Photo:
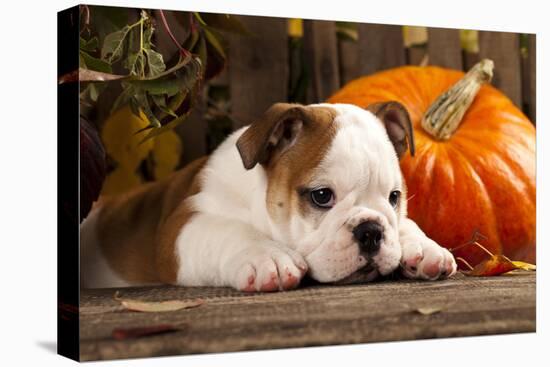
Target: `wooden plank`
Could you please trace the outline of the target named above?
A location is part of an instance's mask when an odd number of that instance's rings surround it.
[[[464,71],[467,71],[471,69],[474,65],[480,61],[480,57],[479,53],[470,52],[466,51],[463,51],[463,59]]]
[[[254,294],[238,292],[228,288],[213,288],[164,286],[120,289],[120,297],[151,301],[202,298],[207,302],[201,307],[172,312],[151,314],[125,311],[113,298],[116,289],[82,290],[80,301],[80,335],[82,360],[112,359],[181,354],[210,353],[250,350],[405,340],[526,332],[535,332],[536,274],[522,273],[517,275],[494,277],[466,277],[460,274],[448,280],[431,282],[399,280],[391,280],[348,286],[305,285],[294,291]],[[112,329],[154,325],[167,324],[177,326],[180,330],[174,333],[143,338],[118,341],[111,337]],[[416,311],[423,307],[439,308],[440,312],[425,316]]]
[[[528,50],[527,54],[526,67],[522,77],[526,79],[527,88],[524,91],[524,100],[527,106],[527,113],[531,121],[536,125],[536,34],[530,34],[526,37],[528,38],[527,43]]]
[[[369,24],[360,24],[358,29],[359,55],[360,71],[362,75],[370,74],[378,71],[395,67],[405,64],[405,51],[403,39],[402,27],[393,25]]]
[[[288,51],[287,20],[282,18],[247,16],[237,16],[253,36],[232,35],[229,39],[228,68],[232,113],[240,122],[236,124],[235,128],[251,123],[253,119],[261,115],[273,103],[287,101],[288,93]]]
[[[336,91],[340,88],[340,79],[338,65],[338,55],[336,31],[335,22],[330,21],[308,20],[304,20],[303,29],[305,30],[303,35],[305,62],[308,69],[311,82],[308,91],[306,99],[307,103],[316,103],[323,102]]]
[[[453,69],[462,70],[463,66],[459,30],[457,29],[433,28],[428,28],[428,46],[429,64]]]
[[[427,52],[426,47],[422,45],[416,45],[414,46],[409,47],[406,49],[407,59],[407,64],[412,65],[422,65],[426,62]]]
[[[338,39],[338,56],[339,64],[340,78],[341,86],[361,76],[359,65],[359,49],[358,42],[350,40],[344,39]]]
[[[521,74],[520,54],[519,43],[519,35],[515,33],[499,32],[479,31],[479,50],[481,58],[488,58],[493,60],[495,64],[494,75],[492,84],[502,91],[520,108],[522,107]]]

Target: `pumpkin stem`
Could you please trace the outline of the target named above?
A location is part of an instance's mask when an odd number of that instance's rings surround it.
[[[464,115],[470,106],[483,83],[489,82],[492,78],[494,65],[493,61],[488,59],[483,59],[469,70],[464,77],[438,98],[430,107],[423,117],[421,124],[424,130],[438,140],[448,140],[453,134],[459,126]]]

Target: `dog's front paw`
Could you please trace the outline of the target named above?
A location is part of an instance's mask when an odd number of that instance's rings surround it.
[[[430,280],[443,279],[451,276],[456,273],[457,266],[453,255],[446,249],[440,246],[434,241],[425,236],[419,236],[417,237],[409,237],[402,240],[402,258],[400,263],[403,275],[408,278],[415,279],[421,279]]]
[[[238,261],[234,275],[234,280],[233,285],[236,289],[248,292],[263,291],[267,292],[281,290],[287,290],[296,288],[307,271],[308,267],[301,255],[291,249],[272,246],[262,246],[262,247],[247,249],[240,254],[240,261]]]

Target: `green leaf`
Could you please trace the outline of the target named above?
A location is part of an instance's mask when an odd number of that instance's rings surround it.
[[[196,53],[201,61],[201,73],[204,77],[206,70],[208,60],[207,53],[206,41],[204,37],[200,37],[200,38],[197,45],[195,53]]]
[[[187,91],[179,91],[174,97],[170,98],[169,99],[167,107],[170,111],[175,111],[179,109],[186,97],[187,97],[188,93]],[[165,116],[170,114],[166,114],[160,117],[162,118],[167,117]]]
[[[157,118],[152,111],[148,101],[146,93],[139,91],[138,92],[134,97],[138,103],[139,106],[141,110],[145,115],[149,121],[150,126],[155,127],[160,127],[161,125],[160,121]]]
[[[174,117],[178,117],[176,113],[166,105],[165,95],[151,95],[151,98],[156,106],[163,112],[163,115],[169,115]],[[164,116],[160,117],[163,118]]]
[[[123,90],[119,95],[114,102],[110,112],[112,114],[118,110],[118,109],[124,105],[129,104],[130,100],[135,92],[135,90],[132,86],[128,84],[123,82],[122,84]],[[139,112],[138,110],[138,114],[139,116]]]
[[[200,35],[198,31],[193,31],[195,32],[191,32],[182,45],[183,48],[191,52],[192,52],[196,45],[198,40],[199,40]]]
[[[150,130],[140,143],[140,144],[163,133],[176,127],[182,123],[186,120],[189,114],[189,112],[187,112],[180,116],[176,118],[175,118],[166,124],[160,127]]]
[[[90,55],[84,51],[80,51],[80,59],[85,65],[80,65],[88,69],[99,71],[105,73],[112,73],[112,69],[110,64],[103,60],[94,57]]]
[[[207,24],[206,23],[198,12],[193,12],[194,17],[197,19],[202,26],[207,26]]]
[[[93,52],[98,48],[99,44],[98,38],[96,37],[91,38],[90,40],[86,40],[81,37],[80,38],[80,50],[91,52]]]
[[[94,83],[90,83],[87,88],[89,89],[89,94],[92,101],[96,102],[98,98],[99,94],[99,92],[95,84]]]
[[[121,58],[123,49],[123,45],[124,41],[130,30],[130,26],[126,25],[125,27],[118,31],[113,32],[106,36],[103,45],[101,52],[101,58],[111,64]]]
[[[220,55],[225,59],[226,57],[224,49],[215,34],[210,30],[206,28],[203,28],[204,33],[209,44],[211,44]]]
[[[142,52],[135,52],[137,53],[132,53],[128,55],[127,59],[125,61],[125,67],[130,73],[130,75],[134,75],[138,76],[140,74],[139,71],[144,67],[145,63],[145,58]]]
[[[162,54],[159,53],[151,49],[144,49],[147,56],[148,66],[148,77],[154,78],[164,72],[166,68],[163,58]]]
[[[169,97],[171,97],[183,90],[190,90],[195,84],[199,77],[199,74],[201,63],[198,58],[193,58],[191,62],[184,64],[185,68],[177,67],[176,71],[172,72],[175,75],[171,78],[164,78],[166,72],[161,74],[155,79],[130,79],[127,81],[137,88],[146,91],[151,95],[156,95],[165,94]]]

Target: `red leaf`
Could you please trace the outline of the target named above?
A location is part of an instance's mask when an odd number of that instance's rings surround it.
[[[483,261],[477,265],[470,271],[464,273],[471,276],[493,276],[500,275],[507,272],[514,270],[519,268],[509,259],[503,255],[493,255],[490,259]]]
[[[162,334],[167,333],[178,331],[179,329],[167,324],[163,324],[161,325],[157,325],[144,327],[126,328],[115,328],[112,332],[112,337],[117,340],[122,340],[131,339]]]

